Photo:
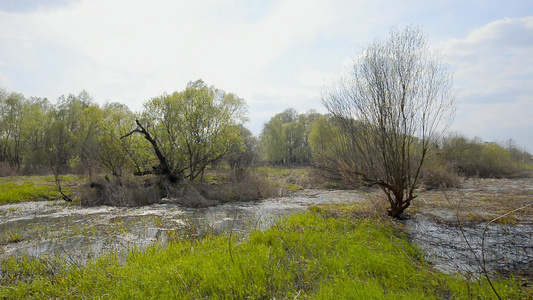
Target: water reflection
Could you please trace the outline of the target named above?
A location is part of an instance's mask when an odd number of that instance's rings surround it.
[[[426,258],[432,262],[437,269],[447,273],[459,273],[467,276],[484,273],[484,268],[488,273],[511,274],[531,274],[533,270],[533,227],[529,224],[517,224],[513,225],[499,224],[492,224],[486,227],[484,223],[471,223],[459,225],[455,222],[439,220],[423,214],[419,214],[415,217],[405,220],[406,229],[410,234],[414,242],[424,251]]]

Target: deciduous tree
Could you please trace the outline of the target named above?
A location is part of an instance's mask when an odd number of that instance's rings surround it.
[[[350,70],[332,87],[323,94],[323,101],[329,112],[341,121],[344,134],[352,140],[355,147],[353,154],[356,162],[353,171],[361,180],[371,185],[378,185],[385,193],[390,204],[389,214],[397,218],[411,203],[416,196],[415,189],[422,165],[434,141],[451,120],[454,112],[454,98],[452,94],[452,74],[435,53],[428,49],[426,35],[417,27],[408,27],[404,30],[392,29],[387,40],[377,40],[361,52],[354,60]]]
[[[198,177],[209,164],[222,158],[228,151],[234,142],[239,140],[239,130],[237,126],[245,121],[246,106],[244,100],[231,93],[227,93],[212,86],[207,85],[201,80],[189,83],[184,91],[174,93],[170,95],[164,95],[152,99],[146,103],[142,117],[138,122],[137,132],[141,132],[146,138],[150,136],[153,141],[149,141],[160,153],[159,162],[163,156],[172,174],[183,174],[189,180],[193,180]]]
[[[257,139],[252,134],[250,130],[241,125],[239,126],[240,136],[240,141],[233,144],[231,148],[228,152],[227,161],[237,181],[241,181],[246,178],[249,168],[251,167],[258,156],[258,144]]]

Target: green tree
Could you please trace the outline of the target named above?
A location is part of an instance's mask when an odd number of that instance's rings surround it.
[[[228,153],[226,158],[229,165],[237,181],[241,181],[247,176],[249,169],[254,163],[258,156],[258,143],[257,138],[252,135],[251,131],[244,127],[245,126],[239,125],[240,137],[240,143],[234,143]]]
[[[286,163],[286,155],[287,143],[285,134],[287,133],[283,129],[283,122],[280,116],[276,114],[269,122],[265,124],[263,130],[261,134],[261,143],[265,158],[267,160],[274,164],[282,164]]]
[[[325,115],[316,120],[313,124],[309,136],[309,140],[312,156],[313,164],[320,169],[325,171],[328,178],[338,181],[342,181],[346,185],[352,186],[357,183],[358,177],[353,171],[356,167],[358,162],[357,152],[356,146],[351,138],[346,134],[341,122],[339,122],[336,118],[329,115]],[[356,126],[357,122],[353,121],[353,126]]]
[[[239,129],[237,125],[242,124],[245,120],[246,106],[244,100],[231,93],[227,93],[214,87],[206,85],[202,80],[189,83],[184,91],[179,92],[154,98],[147,102],[141,119],[138,123],[139,128],[134,131],[141,132],[150,141],[160,161],[170,173],[177,175],[182,174],[189,180],[193,180],[198,177],[209,164],[221,159],[229,150],[234,142],[239,140]]]
[[[130,157],[128,150],[134,148],[132,140],[139,137],[138,136],[121,139],[121,137],[127,134],[131,129],[131,125],[134,121],[135,117],[126,105],[114,102],[105,104],[102,108],[103,117],[101,118],[99,126],[102,129],[98,139],[97,158],[104,167],[111,172],[114,177],[121,177],[125,168],[133,164]]]
[[[99,169],[98,160],[98,156],[100,148],[99,138],[102,133],[101,124],[102,126],[103,113],[100,107],[96,104],[91,103],[81,111],[80,128],[73,136],[74,143],[79,147],[75,148],[78,154],[74,157],[79,158],[83,170],[88,173],[91,178]]]
[[[287,162],[290,164],[302,164],[307,162],[307,153],[308,149],[306,129],[303,123],[294,121],[289,123],[283,124],[284,135],[286,139],[287,151]]]
[[[49,132],[50,139],[49,158],[50,162],[54,169],[54,173],[61,173],[73,171],[87,171],[91,176],[93,172],[98,136],[100,132],[98,126],[102,117],[101,111],[98,105],[94,103],[89,95],[84,90],[77,96],[71,94],[66,97],[62,96],[58,98],[55,108],[50,115]]]
[[[458,173],[464,176],[477,176],[485,178],[496,177],[506,177],[515,175],[518,173],[520,165],[518,162],[513,160],[513,153],[506,148],[494,142],[490,143],[485,142],[480,138],[469,139],[457,134],[447,136],[440,151],[448,163],[456,169]]]
[[[23,129],[24,119],[24,113],[27,106],[26,100],[22,94],[12,93],[9,94],[3,90],[0,94],[0,162],[7,163],[18,170],[20,170],[22,163],[24,143]]]
[[[24,158],[24,164],[26,172],[33,173],[38,172],[40,173],[49,171],[48,155],[50,146],[50,116],[54,108],[52,104],[45,98],[30,98],[24,115],[23,128],[26,144]]]
[[[290,108],[274,116],[265,125],[261,134],[261,143],[264,153],[265,159],[274,164],[279,164],[304,165],[309,163],[311,158],[311,153],[308,136],[311,130],[313,122],[321,115],[313,111],[303,114],[298,114],[294,109]]]

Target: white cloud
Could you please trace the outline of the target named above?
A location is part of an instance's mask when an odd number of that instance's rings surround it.
[[[458,116],[453,128],[470,135],[477,135],[487,139],[502,140],[512,137],[513,133],[520,132],[519,144],[526,146],[531,151],[533,147],[533,119],[531,113],[533,106],[533,17],[517,19],[508,18],[495,21],[471,31],[465,38],[459,39],[455,38],[444,41],[438,44],[438,48],[447,53],[447,58],[456,70],[455,75],[459,101]]]
[[[442,42],[437,45],[459,69],[457,76],[459,80],[465,80],[472,81],[479,84],[485,84],[491,81],[497,81],[509,76],[515,76],[523,74],[529,74],[533,72],[533,58],[531,55],[533,48],[533,16],[521,19],[507,19],[495,21],[484,26],[474,30],[463,39],[454,38]]]
[[[251,85],[265,67],[275,60],[294,44],[312,37],[316,29],[325,22],[321,1],[283,1],[272,4],[263,15],[251,20],[243,17],[245,1],[119,1],[94,0],[80,2],[69,6],[26,14],[2,13],[2,27],[6,29],[0,32],[1,46],[14,45],[12,50],[4,48],[3,55],[17,56],[16,63],[21,68],[38,64],[43,55],[40,45],[53,44],[56,50],[75,54],[77,59],[65,62],[61,83],[56,92],[65,93],[77,88],[85,88],[91,93],[97,93],[94,98],[121,98],[125,101],[143,101],[164,91],[171,91],[183,88],[186,82],[200,78],[219,87],[249,95],[253,93]],[[126,99],[120,86],[135,89],[134,98]],[[118,85],[114,91],[112,85]]]

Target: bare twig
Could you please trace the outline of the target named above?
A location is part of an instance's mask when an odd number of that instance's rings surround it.
[[[486,270],[485,249],[485,241],[486,233],[490,224],[509,215],[519,211],[527,208],[533,206],[533,203],[530,203],[501,215],[493,219],[486,223],[483,231],[481,243],[481,251],[483,266],[483,270]],[[487,275],[485,271],[485,274],[490,285],[493,290],[499,299],[501,299],[498,294]]]
[[[490,279],[490,277],[486,268],[485,259],[484,261],[484,257],[482,254],[482,258],[479,257],[466,236],[466,234],[461,222],[459,215],[460,208],[460,204],[458,204],[456,212],[456,216],[458,227],[461,233],[461,235],[467,246],[469,250],[472,254],[474,257],[476,262],[481,268],[489,284],[498,298],[499,299],[501,299],[494,287]]]

